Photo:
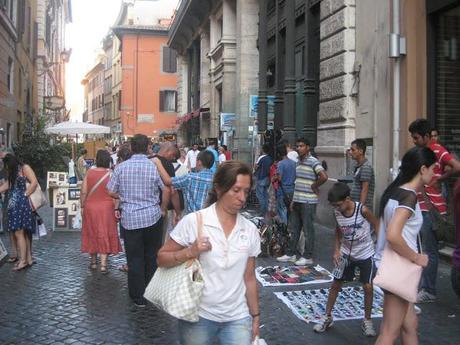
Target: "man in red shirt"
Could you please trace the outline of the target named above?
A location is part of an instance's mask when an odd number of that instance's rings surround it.
[[[421,231],[423,249],[430,259],[428,265],[423,271],[419,294],[418,293],[417,303],[428,302],[436,301],[436,283],[438,263],[439,256],[436,236],[433,227],[433,219],[428,209],[435,207],[441,214],[446,214],[447,210],[446,199],[442,196],[441,187],[441,182],[445,181],[449,176],[460,173],[460,163],[441,145],[431,139],[431,127],[429,123],[426,119],[418,119],[410,124],[409,131],[415,145],[421,147],[429,147],[435,154],[437,158],[434,169],[434,175],[432,180],[429,185],[425,185],[424,190],[418,193],[418,199],[423,216],[423,223]],[[429,201],[431,205],[426,205],[425,198]],[[422,194],[425,193],[426,197]]]

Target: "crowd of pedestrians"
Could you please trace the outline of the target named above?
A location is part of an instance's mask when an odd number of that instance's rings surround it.
[[[244,163],[232,160],[226,147],[211,144],[201,150],[194,144],[188,151],[170,142],[152,146],[147,136],[136,134],[129,142],[113,149],[98,150],[94,167],[88,168],[85,162],[87,152],[83,149],[76,165],[77,177],[82,180],[81,203],[83,225],[81,251],[90,255],[89,268],[107,274],[109,256],[125,250],[127,263],[120,268],[127,273],[129,296],[137,307],[146,307],[144,292],[158,267],[175,267],[198,257],[202,267],[205,284],[199,306],[199,322],[179,321],[180,343],[186,345],[207,344],[217,337],[221,344],[249,344],[259,333],[260,313],[255,271],[255,258],[260,254],[260,237],[255,225],[240,214],[253,187],[259,203],[258,213],[267,220],[274,217],[289,230],[289,241],[278,261],[302,266],[314,264],[319,250],[315,246],[315,216],[320,199],[319,190],[328,180],[326,164],[317,159],[308,140],[302,137],[295,141],[295,151],[287,140],[282,140],[273,147],[264,143],[253,168]],[[378,217],[374,213],[375,175],[371,163],[366,157],[366,142],[360,138],[351,142],[348,153],[355,163],[351,185],[337,181],[328,191],[327,200],[332,208],[336,225],[333,258],[333,280],[323,318],[312,329],[320,334],[333,325],[333,309],[343,283],[358,278],[364,289],[364,317],[361,328],[365,336],[377,336],[372,322],[373,280],[382,258],[384,248],[389,246],[402,257],[424,268],[417,302],[435,301],[438,258],[436,231],[438,216],[444,217],[447,212],[446,197],[443,186],[448,177],[460,173],[460,163],[442,146],[426,120],[416,120],[408,127],[415,146],[403,156],[398,175],[380,197]],[[36,226],[35,214],[28,199],[38,183],[32,169],[13,155],[1,153],[5,167],[5,182],[0,185],[0,193],[8,192],[8,226],[13,248],[10,261],[15,263],[14,270],[22,270],[33,265],[31,238]],[[377,344],[393,344],[400,336],[403,343],[417,343],[417,316],[412,303],[385,289],[384,294],[384,315]],[[460,244],[454,254],[453,283],[459,285]],[[460,207],[460,185],[457,181],[454,190],[455,208]],[[420,234],[422,247],[416,242]],[[300,246],[301,232],[305,242]],[[457,233],[460,225],[457,212]]]

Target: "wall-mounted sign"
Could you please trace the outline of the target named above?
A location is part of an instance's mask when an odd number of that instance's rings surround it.
[[[44,104],[46,109],[53,110],[60,110],[64,108],[65,108],[65,101],[64,97],[60,96],[47,96],[45,97],[44,98]]]
[[[236,117],[235,113],[221,113],[220,116],[220,130],[223,131],[230,131],[234,128],[235,124]]]

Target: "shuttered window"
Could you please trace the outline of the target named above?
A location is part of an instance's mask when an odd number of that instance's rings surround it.
[[[162,58],[163,62],[163,72],[168,73],[176,73],[177,69],[177,56],[176,51],[166,46],[163,46],[163,54]]]

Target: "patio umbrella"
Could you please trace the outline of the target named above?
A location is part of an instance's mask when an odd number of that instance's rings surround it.
[[[78,134],[106,134],[110,133],[110,127],[104,126],[83,122],[77,122],[68,121],[59,123],[54,126],[46,128],[44,132],[48,134],[65,135],[76,135],[76,143],[78,143]],[[72,158],[75,158],[75,148],[72,144]]]
[[[46,128],[45,131],[48,134],[67,135],[90,134],[106,134],[110,133],[110,127],[104,126],[83,122],[75,122],[68,121],[62,122],[54,126]]]

